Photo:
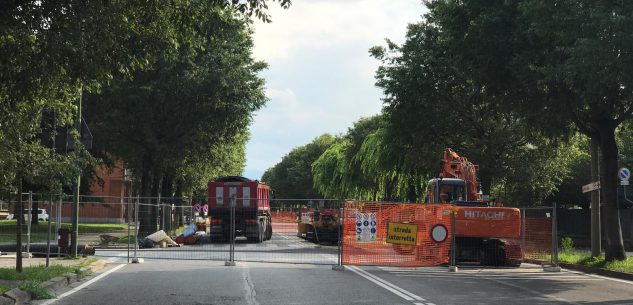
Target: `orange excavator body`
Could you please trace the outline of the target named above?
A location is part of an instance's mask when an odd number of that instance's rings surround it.
[[[520,246],[508,243],[507,239],[519,239],[521,235],[521,217],[520,210],[515,208],[503,207],[493,201],[482,200],[478,190],[477,174],[479,167],[449,148],[446,148],[443,155],[443,163],[438,178],[430,179],[427,199],[427,203],[447,203],[456,205],[458,209],[455,219],[456,223],[455,234],[457,242],[457,248],[468,248],[467,243],[472,244],[473,253],[478,245],[487,249],[493,244],[498,248],[503,247],[505,258],[496,262],[514,265],[522,260],[522,253]],[[487,256],[482,254],[478,256]]]

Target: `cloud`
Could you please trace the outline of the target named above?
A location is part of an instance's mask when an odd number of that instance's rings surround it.
[[[271,5],[272,24],[266,24],[258,21],[256,25],[255,46],[254,53],[257,59],[269,60],[279,58],[287,58],[292,52],[299,52],[303,48],[313,48],[320,49],[346,44],[353,45],[359,43],[373,42],[373,44],[382,44],[385,38],[403,38],[407,23],[419,20],[425,9],[419,0],[394,0],[314,1],[295,1],[289,9],[284,10],[275,5]]]
[[[255,23],[255,57],[269,63],[269,69],[262,74],[267,83],[266,95],[270,99],[266,107],[257,112],[251,129],[251,140],[247,145],[247,165],[245,176],[258,179],[266,169],[273,166],[295,147],[310,143],[313,139],[325,133],[336,134],[344,133],[358,119],[379,113],[382,107],[382,91],[374,86],[374,74],[380,62],[370,57],[368,50],[375,45],[384,45],[384,39],[388,38],[398,43],[403,43],[407,24],[421,20],[421,16],[426,10],[419,0],[298,0],[287,11],[270,4],[273,23],[269,24]]]

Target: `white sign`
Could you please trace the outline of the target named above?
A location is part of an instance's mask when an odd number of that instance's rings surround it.
[[[630,177],[631,171],[627,168],[624,167],[620,169],[618,173],[618,176],[621,181],[628,181]]]
[[[431,231],[431,237],[435,242],[440,243],[446,240],[448,236],[448,231],[446,227],[444,225],[438,224],[433,227]]]
[[[363,242],[367,242],[376,241],[377,224],[376,217],[376,213],[365,213],[357,212],[356,217],[356,241]]]
[[[600,189],[601,188],[600,181],[596,181],[598,182],[593,182],[582,186],[582,192],[585,193]]]

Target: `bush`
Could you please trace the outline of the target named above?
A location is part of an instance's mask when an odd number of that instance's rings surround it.
[[[33,299],[39,300],[44,299],[51,299],[56,297],[55,293],[52,290],[43,288],[40,283],[31,281],[29,281],[19,286],[20,291],[21,290],[29,293]]]
[[[562,251],[568,252],[572,251],[574,247],[574,243],[572,238],[568,237],[563,237],[561,240]]]

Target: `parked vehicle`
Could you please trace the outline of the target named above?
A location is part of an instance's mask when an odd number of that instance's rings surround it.
[[[38,209],[37,217],[38,221],[48,221],[49,217],[49,215],[46,210],[47,209]],[[23,213],[23,217],[26,222],[29,218],[28,219],[29,210],[24,210]],[[10,213],[6,218],[6,220],[13,220],[15,219],[15,215],[12,213]]]
[[[249,242],[259,243],[272,238],[272,225],[270,209],[270,187],[265,183],[237,176],[230,176],[217,179],[208,183],[208,214],[210,218],[209,234],[212,241],[227,241],[230,239],[231,227],[231,205],[235,204],[235,237],[245,236]]]

